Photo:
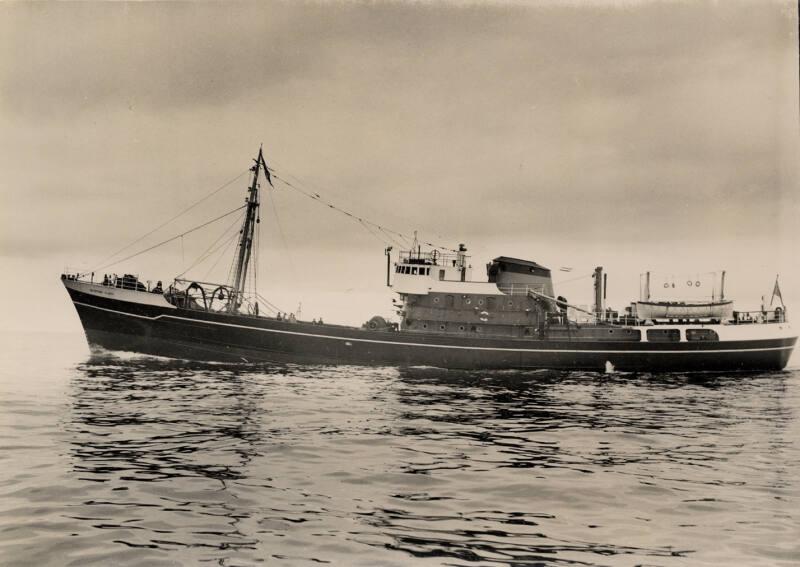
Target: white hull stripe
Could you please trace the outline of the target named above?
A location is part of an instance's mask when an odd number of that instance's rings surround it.
[[[264,328],[198,319],[188,318],[165,314],[150,317],[96,306],[75,301],[73,304],[131,317],[150,320],[157,320],[163,318],[177,320],[265,332],[335,340],[404,346],[408,346],[449,349],[515,352],[550,353],[589,353],[622,354],[706,354],[775,351],[794,349],[793,345],[789,346],[737,349],[691,350],[610,350],[602,349],[598,350],[564,349],[542,349],[486,347],[432,344],[377,340],[299,332]]]

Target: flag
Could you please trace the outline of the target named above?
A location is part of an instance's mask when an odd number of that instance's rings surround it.
[[[270,171],[263,157],[263,155],[261,158],[263,167],[264,167],[265,176],[270,186],[274,187],[273,182],[272,184],[271,178]]]
[[[771,307],[773,303],[776,296],[780,300],[781,306],[784,306],[782,295],[779,286],[778,277],[776,276],[775,283],[770,303]]]

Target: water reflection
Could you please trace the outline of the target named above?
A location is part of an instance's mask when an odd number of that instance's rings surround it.
[[[419,513],[406,504],[447,498],[448,490],[395,496],[407,506],[377,509],[369,514],[371,521],[393,537],[390,546],[418,557],[439,557],[502,564],[594,564],[593,556],[635,555],[642,557],[681,560],[695,551],[684,533],[667,539],[662,546],[624,544],[651,529],[655,495],[674,506],[675,513],[690,507],[698,511],[673,528],[691,529],[704,523],[703,513],[726,507],[719,504],[740,497],[733,491],[750,484],[756,491],[780,489],[786,484],[773,476],[767,484],[762,473],[775,471],[768,463],[753,468],[749,459],[739,460],[753,446],[781,447],[793,413],[782,403],[790,373],[724,376],[644,375],[607,375],[586,373],[534,372],[483,373],[429,369],[403,369],[397,390],[398,406],[402,408],[393,434],[415,439],[405,447],[409,455],[400,468],[409,474],[483,477],[461,485],[461,495],[487,491],[506,506],[486,512],[458,505],[458,514],[431,516],[424,505]],[[567,538],[559,531],[567,518],[584,523],[583,537]],[[587,535],[616,535],[605,542]],[[632,507],[633,514],[621,512],[620,507]],[[531,528],[509,530],[509,524]],[[514,484],[506,489],[498,488],[502,482]]]
[[[105,356],[81,364],[71,379],[71,408],[66,420],[73,470],[84,491],[67,516],[104,533],[105,559],[125,562],[118,549],[135,549],[147,559],[176,558],[183,562],[251,563],[271,557],[294,563],[355,564],[364,553],[364,564],[407,564],[428,559],[434,564],[557,565],[608,564],[615,557],[640,563],[681,564],[709,544],[705,535],[743,528],[720,523],[719,517],[746,522],[750,534],[766,533],[776,528],[768,505],[763,511],[752,503],[794,488],[763,451],[792,448],[786,432],[793,414],[783,401],[791,374],[721,376],[635,375],[547,372],[459,372],[430,369],[378,369],[346,367],[208,365],[143,358],[123,359]],[[746,513],[732,503],[750,501]]]
[[[206,366],[143,358],[121,360],[110,357],[94,357],[79,367],[72,381],[72,409],[67,429],[71,434],[71,451],[74,469],[80,479],[105,485],[75,506],[68,517],[91,521],[93,528],[109,531],[116,536],[111,542],[125,548],[148,549],[213,549],[218,550],[255,549],[257,541],[245,521],[252,514],[237,502],[239,496],[231,488],[231,483],[248,477],[247,466],[258,455],[263,423],[263,391],[250,380],[252,373],[237,366]]]
[[[254,456],[260,433],[260,391],[247,381],[245,372],[235,366],[212,368],[194,367],[179,363],[144,359],[109,365],[108,360],[95,358],[83,365],[73,381],[73,401],[71,427],[76,470],[85,475],[99,475],[104,481],[109,473],[119,473],[119,480],[149,481],[198,476],[221,481],[242,478],[243,468]]]

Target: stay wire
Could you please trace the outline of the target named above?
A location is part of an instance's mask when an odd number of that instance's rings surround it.
[[[287,186],[299,192],[307,197],[320,203],[331,209],[347,216],[358,222],[365,223],[373,226],[382,231],[396,235],[411,241],[409,236],[397,231],[388,228],[384,226],[350,212],[335,205],[322,198],[319,193],[312,193],[297,186],[279,175],[271,169],[272,176],[280,181]],[[445,251],[458,252],[457,250],[431,242],[423,242],[425,245]]]
[[[275,220],[284,249],[286,253],[292,275],[296,281],[298,281],[294,262],[280,221],[276,204],[272,192],[268,190],[273,216]]]
[[[260,256],[260,209],[257,218],[256,230],[255,235],[255,248],[254,267],[253,272],[254,276],[253,283],[253,292],[257,302],[258,280],[258,273],[259,265],[258,261]]]
[[[591,273],[561,281],[554,281],[553,283],[556,285],[562,285],[580,280],[594,276],[593,275],[593,273]]]
[[[180,217],[200,204],[232,184],[238,180],[250,170],[246,169],[236,176],[191,205],[161,224],[122,248],[98,262],[98,265],[103,264],[146,238]],[[104,267],[97,267],[92,271],[98,271]]]
[[[228,226],[212,244],[202,253],[198,257],[196,261],[192,263],[189,267],[180,274],[175,277],[180,278],[192,269],[206,260],[218,250],[215,246],[230,232],[230,230],[240,222],[243,215],[238,216],[232,224]],[[228,243],[226,241],[223,245]]]
[[[225,256],[230,245],[235,239],[238,234],[234,232],[223,242],[216,248],[211,252],[200,262],[198,262],[198,265],[204,261],[211,258],[215,254],[222,252],[215,262],[205,274],[203,279],[207,280],[208,276],[211,272],[216,266],[221,258]]]
[[[406,246],[410,247],[413,241],[411,237],[405,235],[399,232],[393,231],[364,218],[345,211],[337,207],[331,207],[358,220],[372,225],[388,235],[390,232],[405,240],[407,242],[394,242],[401,247]],[[314,197],[305,193],[310,197],[321,199],[318,187],[313,183],[304,180],[293,174],[284,172],[284,175],[293,179],[299,184],[310,186],[313,190]],[[456,251],[444,246],[430,243],[424,243],[430,246],[448,251]],[[285,179],[281,179],[285,183],[289,184]],[[294,188],[302,192],[298,187],[292,187]],[[436,237],[443,238],[438,233]],[[331,205],[326,202],[325,204]]]
[[[382,236],[373,229],[367,224],[361,220],[357,220],[358,224],[372,236],[378,240],[384,245],[391,243],[391,240],[384,236]]]
[[[260,301],[264,302],[265,305],[275,313],[279,312],[283,310],[259,294],[257,293],[257,297]]]
[[[205,227],[226,217],[246,207],[248,205],[243,205],[226,213],[208,221],[189,230],[158,243],[145,249],[120,259],[96,268],[94,271],[99,271],[123,262],[152,250]]]
[[[222,250],[222,252],[204,275],[203,279],[208,279],[208,277],[216,267],[219,263],[222,258],[226,257],[232,243],[236,242],[238,236],[238,232],[234,232],[227,240],[218,250]],[[226,283],[230,281],[230,276],[226,282]]]

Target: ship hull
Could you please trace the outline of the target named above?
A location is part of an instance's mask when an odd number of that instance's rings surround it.
[[[84,282],[66,280],[65,285],[80,317],[88,343],[108,349],[192,360],[253,363],[258,362],[410,366],[433,366],[445,368],[496,369],[542,368],[575,370],[604,370],[611,366],[620,371],[750,371],[783,369],[786,365],[796,340],[788,326],[751,325],[740,333],[741,337],[711,342],[677,343],[621,342],[595,340],[572,340],[522,339],[454,336],[371,330],[340,326],[280,321],[268,318],[226,314],[175,308],[157,294],[109,288]]]

